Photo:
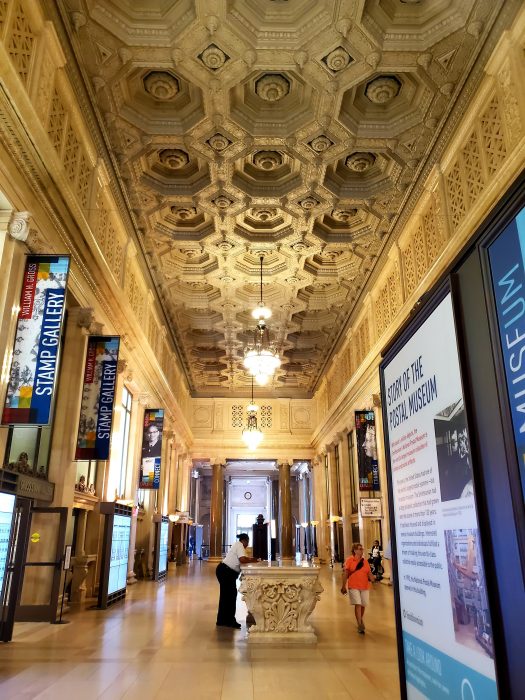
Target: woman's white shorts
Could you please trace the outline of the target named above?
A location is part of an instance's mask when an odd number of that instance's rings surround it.
[[[369,602],[369,590],[348,589],[348,595],[349,601],[351,605],[356,605],[367,606]]]

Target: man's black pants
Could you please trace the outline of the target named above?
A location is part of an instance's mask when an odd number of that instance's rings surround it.
[[[239,573],[233,570],[221,561],[216,568],[216,576],[220,585],[220,593],[217,620],[217,625],[233,625],[236,621],[235,617],[237,590],[236,583]]]

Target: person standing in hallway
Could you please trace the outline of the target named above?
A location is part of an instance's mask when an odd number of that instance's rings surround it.
[[[249,542],[249,537],[247,533],[243,533],[238,536],[238,541],[232,546],[223,560],[216,568],[216,576],[220,585],[220,592],[216,626],[230,627],[236,629],[240,629],[241,625],[236,621],[235,617],[237,590],[236,581],[240,573],[240,565],[244,564],[258,562],[256,558],[246,556],[245,550]]]
[[[357,623],[358,633],[365,634],[365,626],[363,620],[366,607],[369,601],[369,592],[370,584],[374,579],[368,561],[363,557],[364,549],[361,543],[354,543],[352,546],[352,555],[346,559],[343,572],[341,591],[343,595],[349,594],[349,603],[354,606],[354,611]]]

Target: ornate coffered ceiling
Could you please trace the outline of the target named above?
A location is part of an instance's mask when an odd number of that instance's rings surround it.
[[[258,299],[259,256],[264,255],[264,298],[273,311],[270,327],[284,361],[271,389],[275,395],[309,396],[385,249],[423,169],[428,168],[447,124],[454,123],[454,106],[496,21],[504,0],[206,0],[60,0],[62,13],[110,148],[168,316],[181,349],[191,389],[195,395],[233,395],[246,389],[249,381],[242,368],[242,350],[254,327],[250,314]]]

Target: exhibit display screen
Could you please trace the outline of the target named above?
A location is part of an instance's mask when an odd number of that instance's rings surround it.
[[[488,248],[493,292],[499,331],[500,343],[504,367],[513,428],[514,439],[519,465],[523,498],[525,495],[525,358],[525,208],[515,218]]]
[[[390,462],[397,556],[400,614],[407,697],[411,699],[430,698],[497,698],[492,629],[472,479],[473,473],[451,297],[449,292],[399,350],[394,349],[382,365],[384,396],[385,439]]]
[[[109,571],[108,596],[118,591],[126,588],[126,584],[128,568],[128,560],[131,520],[129,516],[115,514],[113,524],[110,565]]]
[[[160,524],[160,537],[159,560],[159,574],[163,574],[167,571],[168,553],[168,540],[169,522],[161,521]]]
[[[13,518],[13,514],[15,503],[15,495],[11,494],[0,493],[0,599],[2,598],[9,546]]]

